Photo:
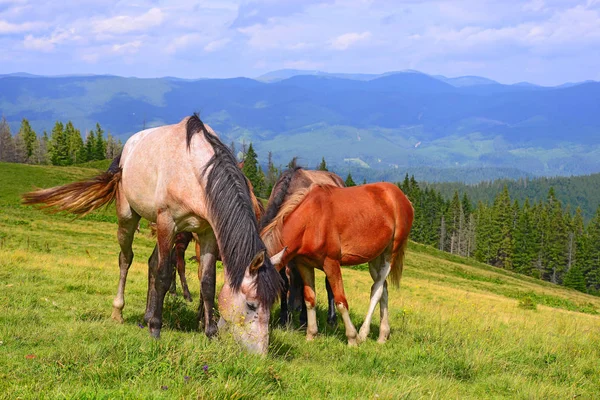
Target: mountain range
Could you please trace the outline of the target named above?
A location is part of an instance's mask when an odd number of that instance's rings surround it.
[[[299,156],[300,163],[314,168],[323,156],[331,164],[360,176],[362,171],[370,171],[369,176],[387,171],[401,173],[422,168],[458,171],[454,180],[461,180],[461,171],[476,169],[483,171],[505,171],[500,176],[553,175],[587,174],[600,171],[600,83],[591,81],[546,87],[526,83],[505,85],[483,77],[469,76],[451,78],[412,71],[391,72],[382,74],[335,74],[316,71],[279,70],[255,78],[209,79],[188,80],[171,77],[147,79],[91,75],[49,77],[21,74],[0,75],[0,112],[15,131],[23,118],[27,118],[38,133],[51,130],[55,121],[71,121],[83,131],[90,129],[98,122],[107,130],[124,140],[135,132],[147,127],[176,122],[195,111],[228,143],[235,142],[238,150],[251,141],[263,162],[270,150],[276,164],[285,164],[294,156]]]

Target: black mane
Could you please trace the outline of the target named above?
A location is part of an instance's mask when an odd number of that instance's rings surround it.
[[[277,216],[278,212],[286,197],[288,189],[296,172],[302,168],[296,166],[283,172],[281,176],[275,184],[273,188],[273,196],[267,207],[267,209],[260,221],[259,227],[261,231],[266,226]]]
[[[242,172],[238,167],[236,159],[230,149],[219,140],[217,136],[210,134],[196,113],[187,120],[187,143],[188,149],[193,135],[201,131],[204,135],[205,140],[212,146],[214,153],[202,172],[204,176],[209,169],[206,190],[208,205],[213,221],[213,228],[218,241],[220,253],[226,268],[231,287],[236,291],[240,289],[247,268],[255,256],[261,251],[266,251],[265,246],[259,236],[257,224],[246,179]],[[257,294],[260,302],[267,307],[271,306],[279,296],[282,283],[279,274],[271,263],[268,257],[265,257],[265,264],[258,269],[257,286]]]

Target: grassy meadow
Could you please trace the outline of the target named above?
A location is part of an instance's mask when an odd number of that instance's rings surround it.
[[[42,167],[0,163],[0,398],[158,398],[242,399],[295,398],[420,399],[510,398],[525,399],[593,399],[600,393],[600,299],[443,253],[411,242],[400,289],[389,289],[391,337],[386,345],[377,344],[379,318],[374,318],[370,339],[356,348],[347,348],[342,321],[335,329],[327,327],[325,292],[322,273],[318,272],[319,338],[308,344],[301,329],[273,327],[268,358],[244,354],[227,336],[209,340],[196,327],[195,317],[199,290],[195,263],[188,262],[187,276],[195,303],[186,303],[181,296],[166,296],[165,325],[160,341],[150,339],[147,329],[140,325],[144,312],[147,276],[146,263],[154,244],[144,224],[134,243],[135,257],[126,287],[125,323],[121,325],[109,319],[118,281],[116,219],[110,209],[76,220],[67,215],[51,215],[19,205],[19,195],[35,187],[47,187],[94,175],[98,171],[91,168]],[[343,270],[353,323],[359,327],[367,310],[371,281],[365,265]]]

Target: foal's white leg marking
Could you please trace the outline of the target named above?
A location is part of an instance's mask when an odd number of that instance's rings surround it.
[[[311,304],[310,302],[306,301],[307,315],[307,320],[306,341],[313,341],[318,332],[316,312],[316,307]]]
[[[383,288],[383,293],[380,302],[380,315],[381,319],[380,326],[380,332],[378,340],[378,343],[385,343],[389,337],[390,331],[390,327],[388,317],[388,297],[387,282],[385,282]]]
[[[375,308],[377,304],[380,300],[384,291],[384,284],[391,268],[391,263],[387,260],[380,259],[373,262],[369,263],[369,268],[374,281],[374,283],[371,288],[371,299],[368,311],[363,324],[360,329],[358,338],[359,342],[365,341],[370,332],[370,325]],[[380,267],[383,263],[383,268]]]
[[[343,303],[337,303],[336,306],[342,317],[345,327],[345,331],[348,341],[349,346],[357,346],[357,332],[350,318],[348,310]]]

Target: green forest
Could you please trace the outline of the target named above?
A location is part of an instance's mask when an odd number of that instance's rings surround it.
[[[113,158],[121,152],[123,146],[120,140],[116,140],[109,132],[104,138],[104,131],[98,122],[95,129],[87,132],[84,142],[80,131],[69,121],[65,124],[59,121],[55,123],[49,136],[45,130],[41,136],[35,132],[27,119],[23,119],[18,131],[13,137],[10,127],[5,118],[0,119],[0,161],[44,165],[48,164],[62,166],[70,165]]]

